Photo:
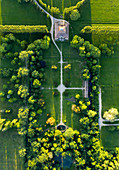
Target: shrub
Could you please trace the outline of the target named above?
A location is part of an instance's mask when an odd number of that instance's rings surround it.
[[[11,33],[9,32],[14,33],[26,33],[24,32],[29,33],[35,32],[44,33],[48,33],[49,32],[47,28],[47,26],[43,25],[45,26],[41,25],[33,26],[17,25],[0,25],[0,28],[1,32],[6,33]]]
[[[78,10],[76,9],[74,10],[72,10],[70,16],[71,20],[75,21],[79,19],[80,18],[80,14]]]
[[[112,108],[107,111],[103,113],[105,114],[103,116],[106,120],[113,121],[114,121],[119,114],[118,110],[116,108]]]

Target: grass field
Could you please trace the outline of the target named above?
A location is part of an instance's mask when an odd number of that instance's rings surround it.
[[[119,109],[119,76],[118,78],[119,72],[119,59],[118,52],[119,48],[112,57],[106,57],[102,56],[100,60],[101,67],[100,76],[100,83],[102,90],[102,100],[103,108],[103,112],[112,107],[115,107]]]
[[[78,55],[78,51],[70,47],[69,41],[68,43],[58,43],[60,49],[62,49],[63,53],[63,59],[68,63],[63,64],[63,82],[65,86],[67,80],[69,83],[69,87],[82,87],[81,72],[82,67],[82,63]],[[43,82],[42,87],[48,88],[52,88],[57,87],[60,83],[60,65],[58,62],[60,59],[59,55],[55,47],[51,42],[50,48],[44,52],[44,61],[46,62],[46,66],[44,76],[44,80],[45,78],[46,82]],[[41,91],[43,92],[42,93],[46,102],[45,110],[43,112],[43,117],[41,116],[39,120],[39,122],[43,125],[44,125],[47,119],[47,114],[49,114],[56,119],[56,123],[55,125],[59,123],[60,121],[60,94],[57,90],[49,89],[45,89]],[[70,126],[75,129],[79,129],[79,121],[80,115],[78,114],[73,113],[73,111],[71,109],[73,102],[69,100],[72,98],[78,93],[82,95],[82,91],[80,90],[66,90],[63,94],[63,121],[65,122],[66,119],[66,125]],[[71,70],[66,70],[65,71],[64,66],[68,64],[71,64]],[[52,70],[51,67],[52,65],[56,65],[57,66],[57,70]]]
[[[98,24],[105,23],[103,24],[108,23],[119,23],[119,1],[117,0],[111,1],[113,0],[103,0],[105,1],[99,0],[90,0],[91,8],[91,18],[92,24],[100,23]]]
[[[82,95],[82,91],[80,90],[66,90],[63,95],[63,118],[64,122],[66,119],[66,125],[73,128],[74,129],[80,130],[80,127],[79,120],[81,116],[80,113],[74,113],[71,108],[72,108],[72,104],[76,101],[75,100],[74,98],[76,94],[80,94],[81,97]]]
[[[3,0],[0,0],[0,25],[2,25],[2,12],[1,1]]]
[[[45,14],[41,13],[42,12],[38,9],[31,3],[21,3],[21,4],[17,2],[17,0],[16,1],[12,0],[2,0],[1,4],[2,12],[2,24],[5,25],[47,25],[49,29],[50,27],[50,19],[47,18]]]
[[[99,0],[90,0],[91,16],[91,25],[98,26],[119,26],[119,1],[117,0],[111,1],[113,0],[103,0],[105,1]],[[98,46],[102,43],[107,43],[107,44],[109,43],[108,40],[111,36],[114,40],[118,39],[118,33],[116,33],[116,39],[115,36],[112,32],[112,35],[111,33],[106,35],[107,34],[101,34],[103,35],[99,34],[99,35],[95,33],[92,33],[92,43],[97,46]]]
[[[0,140],[1,138],[0,143],[0,169],[3,170],[23,170],[23,166],[22,159],[18,157],[20,156],[18,154],[19,146],[23,145],[23,138],[17,134],[17,133],[16,129],[11,129],[4,132],[0,132]]]
[[[45,90],[46,89],[42,90],[42,94],[45,101],[45,110],[44,108],[43,112],[41,116],[39,116],[39,122],[44,128],[45,123],[46,125],[47,118],[48,120],[47,114],[52,117],[56,120],[55,125],[59,123],[60,121],[60,95],[57,90],[57,94],[55,97],[54,92],[54,90],[49,90],[47,89]]]
[[[63,9],[68,7],[76,5],[76,3],[80,0],[61,0],[63,1],[55,0],[43,0],[43,2],[49,5],[54,7],[58,7],[62,13],[63,11]]]
[[[116,149],[114,148],[119,147],[119,137],[118,139],[119,134],[119,130],[109,131],[109,127],[102,127],[101,132],[101,141],[102,145],[106,148],[104,149]]]
[[[75,21],[70,21],[73,31],[73,35],[80,35],[81,28],[82,30],[84,26],[91,25],[91,9],[90,0],[86,0],[86,3],[80,8],[80,12],[81,16],[79,20]],[[87,37],[87,34],[85,37],[85,40],[87,40],[91,42],[91,36]]]
[[[59,60],[57,56],[57,58],[55,57],[56,58],[51,57],[53,58],[48,58],[44,60],[46,62],[46,66],[44,76],[45,82],[43,83],[43,87],[46,87],[48,88],[51,87],[49,88],[56,87],[60,84],[60,64],[58,62]],[[57,70],[52,69],[51,67],[55,65],[57,68]]]
[[[81,70],[82,72],[82,64],[79,60],[75,60],[71,59],[67,61],[69,61],[69,62],[64,64],[63,67],[68,66],[66,65],[71,64],[71,70],[64,69],[64,75],[63,77],[65,86],[67,86],[67,83],[69,87],[82,87]]]

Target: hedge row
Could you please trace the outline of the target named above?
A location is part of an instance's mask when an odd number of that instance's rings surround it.
[[[55,14],[57,15],[61,13],[60,9],[56,7],[52,7],[49,5],[48,5],[41,0],[37,0],[40,5],[44,8],[48,10],[47,11],[51,13],[52,15]],[[77,3],[75,6],[68,7],[70,8],[65,8],[63,12],[63,15],[67,15],[67,14],[71,13],[71,11],[75,9],[79,9],[84,3],[86,0],[82,0],[78,2]],[[36,6],[36,3],[35,4]]]
[[[65,8],[63,12],[64,16],[66,13],[66,15],[70,13],[71,13],[71,11],[75,9],[79,9],[85,2],[87,0],[82,0],[78,2],[77,3],[75,6],[68,7],[70,8]]]
[[[81,33],[106,33],[106,34],[110,33],[114,33],[114,35],[116,31],[117,32],[119,33],[119,26],[85,26],[81,31]]]
[[[42,25],[32,26],[18,25],[0,25],[0,31],[6,33],[6,32],[17,33],[26,33],[24,32],[28,33],[26,32],[30,33],[35,32],[45,33],[49,33],[47,26],[44,25],[40,26]]]
[[[104,44],[104,43],[109,45],[110,46],[114,45],[115,41],[117,43],[118,40],[119,42],[119,26],[85,26],[81,31],[81,33],[86,34],[92,34],[92,41],[94,45],[99,46],[100,44]]]

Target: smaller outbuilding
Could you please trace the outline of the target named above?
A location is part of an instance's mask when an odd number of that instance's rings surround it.
[[[65,40],[69,40],[69,24],[65,21],[59,21],[55,22],[55,40],[64,41]]]

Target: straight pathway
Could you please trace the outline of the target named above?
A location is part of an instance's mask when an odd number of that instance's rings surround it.
[[[44,89],[57,89],[60,93],[60,124],[61,124],[63,123],[62,118],[63,120],[62,116],[63,118],[63,92],[66,90],[77,90],[77,89],[81,90],[85,90],[85,94],[86,92],[86,85],[85,88],[80,88],[76,87],[68,88],[63,85],[63,63],[66,63],[63,61],[62,50],[62,49],[60,50],[55,41],[53,35],[53,33],[55,22],[60,21],[61,21],[65,22],[69,24],[70,23],[65,20],[59,19],[57,19],[55,18],[49,14],[46,10],[42,8],[36,0],[34,0],[35,4],[43,11],[48,15],[49,15],[50,18],[52,23],[50,33],[51,33],[51,37],[54,44],[58,51],[60,55],[60,63],[59,61],[60,65],[60,85],[56,88],[49,88],[51,87],[47,88],[42,88],[44,87],[40,88],[43,90]]]

